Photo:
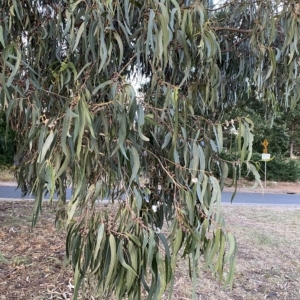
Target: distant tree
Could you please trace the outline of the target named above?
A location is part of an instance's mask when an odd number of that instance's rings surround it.
[[[297,106],[287,110],[285,113],[285,118],[287,126],[289,130],[289,154],[290,158],[293,158],[300,155],[300,105],[298,104]]]
[[[0,166],[3,165],[12,165],[13,163],[14,156],[15,152],[15,135],[13,131],[12,131],[10,127],[7,127],[6,116],[5,111],[4,111],[0,109]]]
[[[1,79],[0,100],[17,135],[19,167],[18,181],[24,192],[35,194],[34,225],[41,211],[43,196],[47,191],[52,199],[57,191],[59,198],[57,223],[65,216],[68,233],[66,248],[75,272],[75,299],[81,282],[88,273],[92,273],[98,281],[99,293],[108,297],[113,292],[116,298],[141,299],[141,288],[148,292],[148,299],[158,299],[169,284],[172,290],[178,253],[189,260],[190,275],[195,283],[199,258],[203,255],[206,263],[223,279],[226,267],[226,283],[232,283],[236,256],[235,238],[226,230],[220,210],[222,188],[228,173],[228,163],[235,169],[236,161],[224,161],[220,157],[223,147],[223,125],[220,121],[224,109],[247,99],[250,89],[271,113],[279,104],[288,107],[299,100],[300,83],[297,70],[299,62],[300,14],[299,5],[283,1],[226,1],[220,6],[214,6],[212,1],[206,1],[150,0],[85,0],[71,1],[27,0],[19,1],[3,0],[0,4],[0,72]],[[258,176],[254,166],[249,163],[252,151],[253,123],[248,117],[236,116],[233,121],[238,130],[237,147],[240,153],[239,164],[244,164]],[[138,97],[131,83],[135,77],[138,81],[142,75],[150,82],[142,88],[142,94]],[[109,197],[114,205],[99,209],[97,200]],[[71,201],[66,205],[66,187],[70,179],[73,191]],[[168,219],[171,232],[167,237],[162,227]],[[216,168],[221,178],[215,177]]]
[[[238,116],[248,116],[252,120],[255,125],[253,131],[254,135],[253,146],[253,152],[262,153],[263,149],[262,143],[266,138],[269,142],[268,149],[269,153],[273,156],[284,156],[289,149],[290,143],[290,137],[289,122],[287,119],[287,114],[280,109],[276,113],[272,121],[266,114],[267,112],[261,101],[253,97],[249,97],[246,102],[241,101],[236,105],[224,110],[222,120],[230,120]],[[224,145],[226,145],[232,143],[230,133],[231,125],[227,129],[229,134],[224,141]]]

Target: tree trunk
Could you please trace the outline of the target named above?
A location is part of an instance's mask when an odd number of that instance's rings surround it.
[[[290,146],[290,159],[293,159],[294,155],[293,157],[294,142],[292,141],[291,141]]]
[[[292,122],[291,127],[291,134],[292,132],[291,137],[292,138],[290,142],[290,159],[293,159],[294,143],[294,122]]]

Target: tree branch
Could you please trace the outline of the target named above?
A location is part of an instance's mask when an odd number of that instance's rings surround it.
[[[228,27],[210,27],[216,31],[222,31],[220,30],[229,31],[237,32],[246,33],[251,33],[254,31],[251,29],[243,29]]]
[[[249,36],[248,34],[246,37],[240,40],[235,43],[229,48],[225,50],[222,50],[221,53],[225,53],[230,52],[235,49],[236,49],[236,48],[238,45],[239,44],[250,37]]]

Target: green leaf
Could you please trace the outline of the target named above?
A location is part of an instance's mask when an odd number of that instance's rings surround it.
[[[64,172],[66,172],[68,167],[71,160],[71,153],[69,148],[67,146],[64,150],[64,152],[65,156],[62,164],[59,169],[55,175],[55,180],[61,176]]]
[[[150,141],[148,140],[150,139],[145,136],[143,134],[141,130],[141,129],[144,124],[144,111],[142,107],[142,105],[141,107],[139,104],[137,113],[138,117],[138,132],[141,139],[147,142]]]
[[[170,262],[171,258],[169,247],[167,240],[164,234],[162,233],[158,233],[160,234],[157,234],[160,239],[162,242],[164,246],[165,252],[165,254],[167,258],[168,262]]]
[[[2,262],[6,264],[9,264],[9,262],[2,254],[0,250],[0,262]]]
[[[149,265],[153,264],[152,263],[154,252],[156,249],[156,245],[154,237],[154,233],[153,230],[150,230],[149,235],[148,248],[147,246],[148,251],[148,255],[147,260]]]
[[[131,1],[129,2],[133,4],[140,9],[142,8],[142,4],[141,4],[137,1],[133,0],[129,0]]]
[[[164,139],[163,146],[162,144],[161,149],[163,149],[167,147],[172,137],[172,133],[170,132],[168,132]]]
[[[37,162],[39,163],[43,162],[43,161],[48,150],[49,150],[54,139],[54,135],[53,130],[50,130],[50,132],[43,146],[41,151]]]
[[[194,142],[193,145],[193,158],[190,165],[191,173],[193,178],[195,178],[197,177],[198,169],[200,161],[199,158],[199,154],[201,155],[201,153],[199,153],[199,150],[198,146],[196,142]]]
[[[107,286],[111,284],[112,275],[117,262],[117,254],[115,237],[111,234],[109,238],[110,252],[110,257],[109,268],[107,274],[105,278],[104,290],[105,290]]]
[[[222,173],[220,184],[220,187],[222,190],[225,184],[226,180],[227,179],[229,170],[228,165],[226,162],[222,161],[221,163],[221,167]]]
[[[108,81],[102,83],[95,88],[92,92],[93,95],[97,94],[97,93],[99,90],[104,88],[105,86],[110,85],[114,82],[112,80],[108,80]]]
[[[217,228],[213,238],[212,241],[212,249],[211,247],[210,252],[208,252],[205,260],[207,265],[210,265],[212,262],[219,248],[220,244],[221,229],[219,228]]]
[[[133,165],[132,168],[131,175],[129,183],[130,186],[132,182],[135,179],[138,174],[138,173],[140,166],[139,156],[137,151],[133,146],[131,149],[132,161]]]
[[[47,182],[47,188],[50,193],[50,194],[49,198],[51,202],[52,201],[55,191],[55,182],[53,166],[49,163],[48,163],[46,167],[46,174],[45,178]]]
[[[121,241],[118,245],[117,256],[118,254],[118,259],[122,266],[134,275],[137,276],[138,276],[137,274],[130,265],[127,264],[124,257],[123,250],[122,242]]]
[[[210,144],[213,151],[217,153],[218,152],[218,148],[213,140],[210,140]]]
[[[0,27],[0,42],[3,47],[4,49],[5,47],[5,43],[3,33],[3,28],[1,24]]]
[[[220,245],[217,262],[215,268],[215,272],[218,272],[219,278],[221,281],[222,279],[223,270],[224,262],[225,248],[226,242],[226,238],[222,231],[221,233],[220,238]]]
[[[97,240],[94,252],[94,258],[95,260],[97,256],[99,251],[100,247],[104,234],[104,225],[102,222],[98,227]]]
[[[76,200],[78,199],[74,199],[74,202],[73,200],[69,202],[68,207],[68,218],[66,224],[67,227],[71,222],[73,219],[73,217],[75,213],[76,209],[78,205],[79,201]]]
[[[233,235],[233,234],[229,232],[227,235],[227,238],[229,242],[229,248],[225,257],[224,260],[226,263],[236,252],[236,239]]]
[[[113,156],[117,151],[119,149],[121,149],[121,151],[124,157],[128,160],[128,159],[125,148],[124,147],[124,143],[126,139],[127,135],[127,131],[126,116],[124,111],[121,116],[121,118],[119,126],[119,130],[118,143],[111,155]]]
[[[141,246],[141,242],[140,242],[139,238],[133,235],[128,232],[127,231],[126,236],[127,236],[139,247]]]
[[[175,240],[173,244],[173,249],[171,257],[171,265],[173,273],[175,271],[177,256],[178,252],[180,249],[182,243],[183,237],[183,233],[181,228],[179,227],[177,231],[175,236]]]
[[[140,193],[136,188],[135,186],[133,190],[134,191],[136,202],[138,216],[140,212],[140,211],[142,207],[142,203],[143,201],[142,197]]]
[[[16,58],[16,62],[14,66],[12,66],[13,72],[12,70],[11,74],[8,79],[5,86],[10,87],[12,83],[15,76],[19,70],[20,65],[21,61],[21,51],[20,53],[19,49],[15,49],[17,53],[17,57],[14,57],[15,60]]]
[[[82,23],[79,28],[76,34],[76,38],[75,43],[73,47],[73,51],[75,51],[78,45],[81,38],[83,32],[85,28],[85,22],[82,22]]]
[[[235,268],[236,267],[237,251],[236,238],[229,232],[227,235],[227,236],[229,243],[229,249],[226,256],[225,257],[224,261],[226,262],[226,261],[230,260],[230,266],[229,271],[225,284],[230,284],[232,288]]]
[[[113,33],[115,38],[117,41],[119,48],[120,53],[119,54],[119,65],[121,65],[122,64],[124,49],[122,41],[119,34],[118,33],[114,31]]]
[[[79,289],[81,285],[83,278],[80,273],[80,268],[79,261],[76,265],[74,275],[74,280],[75,284],[74,289],[73,299],[77,300]]]
[[[135,272],[137,272],[138,266],[138,248],[130,241],[128,241],[128,253],[129,255],[132,268]],[[137,273],[135,276],[131,271],[127,271],[126,274],[126,278],[127,290],[130,291],[134,283],[137,276]]]
[[[191,193],[187,191],[186,193],[185,191],[185,199],[187,206],[188,213],[190,225],[192,225],[194,222],[195,206],[195,204],[192,197]]]
[[[217,129],[218,134],[217,132],[218,148],[220,154],[223,150],[223,136],[222,125],[220,124],[218,124]]]
[[[146,49],[146,53],[144,53],[148,56],[150,52],[150,45],[152,49],[154,49],[153,38],[152,36],[153,26],[155,16],[155,12],[151,9],[149,13],[149,18],[147,26],[147,32]]]

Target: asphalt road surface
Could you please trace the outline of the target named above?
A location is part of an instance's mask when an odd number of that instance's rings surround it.
[[[232,203],[234,205],[241,205],[239,204],[248,205],[289,205],[300,206],[300,194],[280,194],[246,193],[237,193]],[[0,199],[4,200],[7,199],[22,199],[21,190],[16,188],[15,186],[0,186]],[[232,193],[228,192],[222,192],[222,203],[230,203],[231,199]],[[67,199],[71,199],[71,191],[69,188],[67,191]],[[23,198],[24,199],[32,199],[32,196],[27,196]],[[44,198],[46,199],[49,197],[47,196]]]

